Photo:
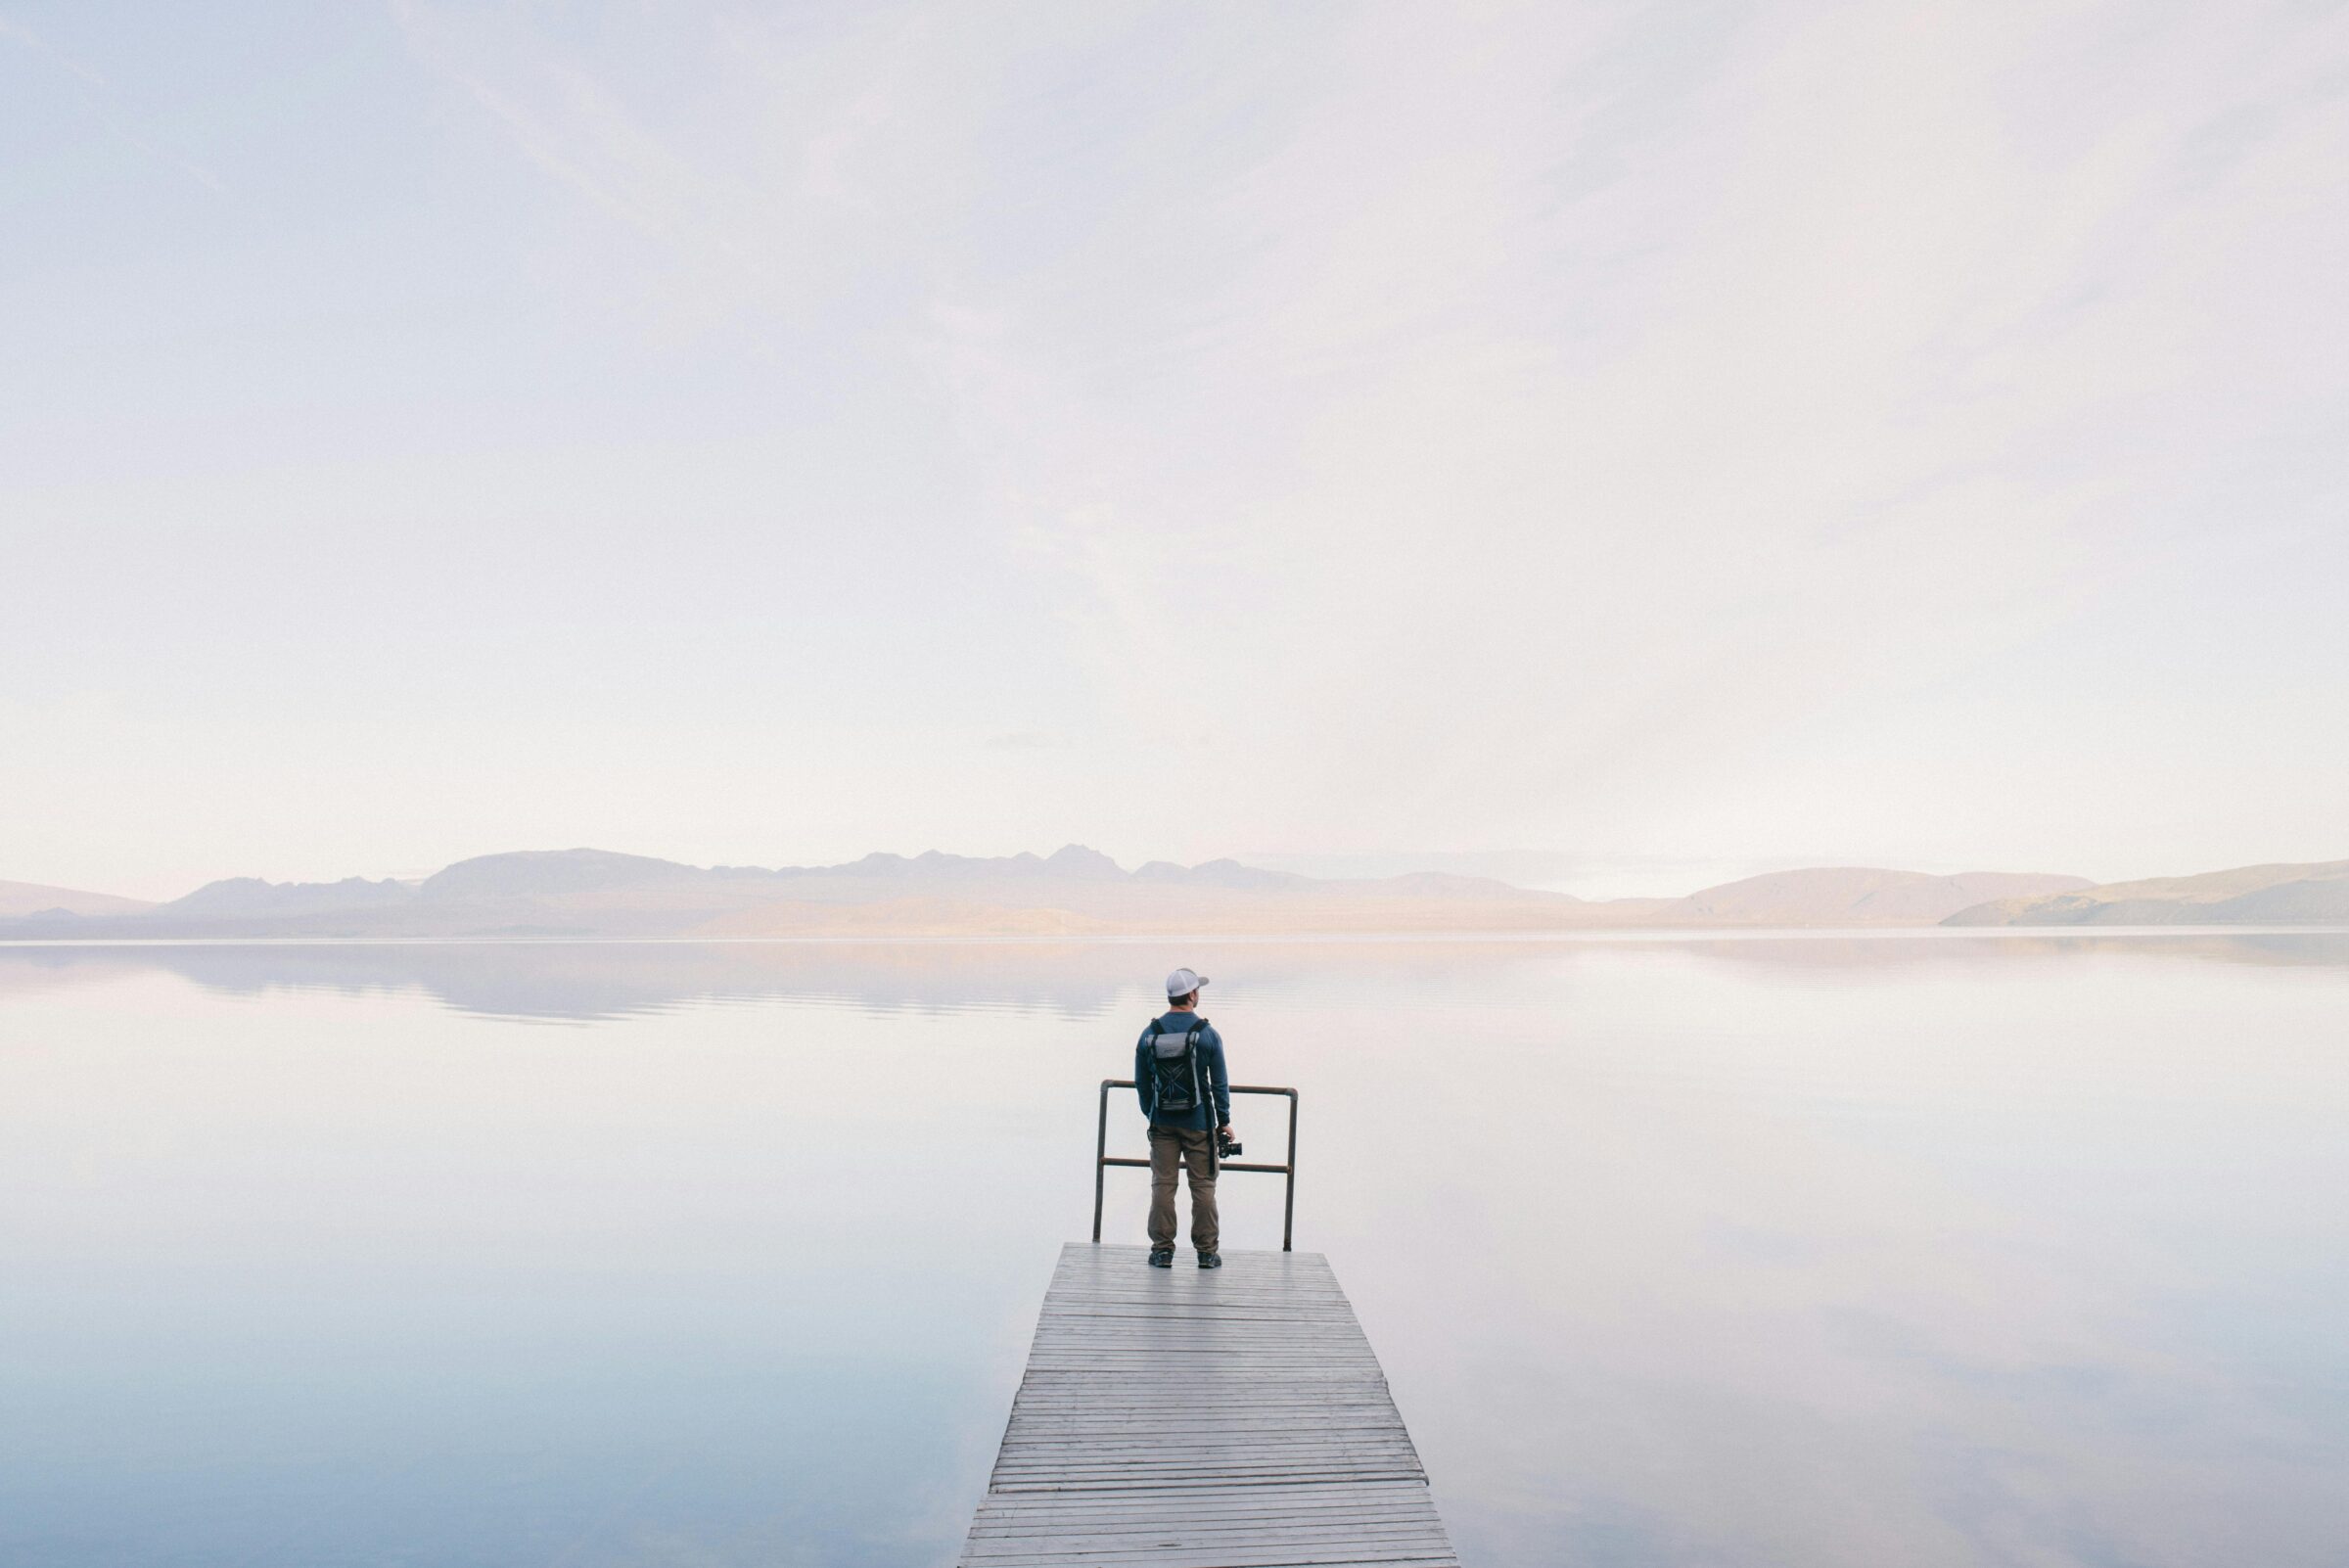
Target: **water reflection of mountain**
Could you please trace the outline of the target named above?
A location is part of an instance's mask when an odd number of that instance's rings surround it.
[[[311,989],[353,994],[416,992],[461,1013],[588,1022],[697,1004],[787,998],[881,1011],[1025,1009],[1082,1019],[1147,1003],[1156,974],[1177,960],[1232,977],[1221,994],[1407,987],[1414,994],[1476,993],[1522,970],[1592,961],[1628,948],[1812,979],[1837,974],[1861,984],[1923,970],[1948,971],[2014,961],[2073,962],[2099,957],[2349,970],[2349,934],[2166,933],[2155,936],[1796,936],[1469,942],[956,942],[157,944],[149,945],[0,947],[0,995],[167,973],[232,995]]]
[[[1857,975],[1923,969],[1958,970],[2023,959],[2047,962],[2117,957],[2255,966],[2349,970],[2349,932],[2306,931],[2264,932],[2157,930],[2138,932],[2100,930],[2095,935],[2020,935],[2021,928],[2005,928],[2018,933],[1991,939],[1957,939],[1948,930],[1878,935],[1778,935],[1672,943],[1673,946],[1699,949],[1721,962],[1806,972],[1844,971]]]
[[[0,994],[22,987],[111,980],[145,971],[175,974],[215,992],[256,995],[282,990],[320,990],[355,994],[417,991],[457,1011],[491,1016],[586,1021],[658,1011],[683,1004],[789,997],[883,1009],[1030,1007],[1085,1016],[1106,1008],[1122,984],[1130,988],[1136,953],[1127,952],[1121,965],[1106,949],[1018,949],[980,944],[894,944],[851,946],[822,944],[553,943],[352,943],[21,948],[0,951]]]
[[[1078,1019],[1147,1006],[1166,968],[1186,961],[1235,977],[1213,993],[1230,997],[1243,986],[1255,996],[1304,987],[1348,989],[1407,988],[1417,994],[1468,992],[1495,982],[1503,968],[1555,964],[1557,950],[1541,944],[1334,942],[1232,943],[910,941],[864,943],[757,942],[160,944],[114,946],[0,947],[0,998],[12,992],[166,972],[225,993],[258,995],[280,990],[321,990],[352,994],[419,992],[455,1010],[485,1016],[590,1022],[691,1005],[785,998],[877,1011],[1036,1010]]]

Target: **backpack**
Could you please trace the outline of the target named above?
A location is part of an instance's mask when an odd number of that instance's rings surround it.
[[[1208,1019],[1198,1017],[1186,1031],[1177,1032],[1153,1021],[1150,1042],[1153,1048],[1150,1064],[1154,1113],[1185,1113],[1197,1109],[1202,1099],[1196,1045],[1208,1025]]]

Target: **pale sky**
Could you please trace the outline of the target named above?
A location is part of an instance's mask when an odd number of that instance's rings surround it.
[[[416,873],[474,853],[584,844],[702,862],[788,864],[934,847],[984,854],[1084,841],[1124,859],[1288,856],[1323,866],[1468,863],[1584,892],[1660,891],[1791,861],[2148,874],[2349,852],[2349,11],[2339,4],[1265,6],[115,5],[0,3],[0,877],[166,898],[212,877]]]

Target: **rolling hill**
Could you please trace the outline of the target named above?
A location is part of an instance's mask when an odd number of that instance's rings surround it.
[[[2194,925],[2349,925],[2349,860],[2326,862],[2262,864],[2201,874],[2099,885],[2039,897],[2009,896],[1957,911],[1943,923],[1955,926]]]
[[[157,907],[150,901],[30,883],[0,881],[0,920],[30,917],[81,917],[139,914]]]
[[[1711,888],[1670,903],[1656,918],[1667,924],[1801,926],[1921,925],[1940,923],[1962,909],[2000,899],[2031,899],[2092,886],[2086,878],[2047,874],[1976,872],[1946,877],[1885,868],[1805,868],[1767,874]]]

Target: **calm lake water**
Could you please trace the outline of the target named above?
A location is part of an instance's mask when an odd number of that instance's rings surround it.
[[[1166,968],[1198,966],[1239,1080],[1303,1088],[1297,1245],[1329,1255],[1386,1366],[1463,1557],[1473,1565],[2341,1565],[2349,1546],[2349,937],[1910,938],[1506,944],[266,945],[0,948],[0,1562],[40,1566],[949,1564],[990,1462],[1054,1254],[1088,1230],[1095,1084],[1122,1075]],[[1278,1179],[1225,1178],[1226,1246],[1278,1246]],[[1139,1240],[1144,1178],[1115,1172],[1108,1234]],[[1274,1101],[1241,1102],[1250,1156],[1277,1152]],[[1138,1152],[1138,1115],[1117,1100],[1114,1136]]]

